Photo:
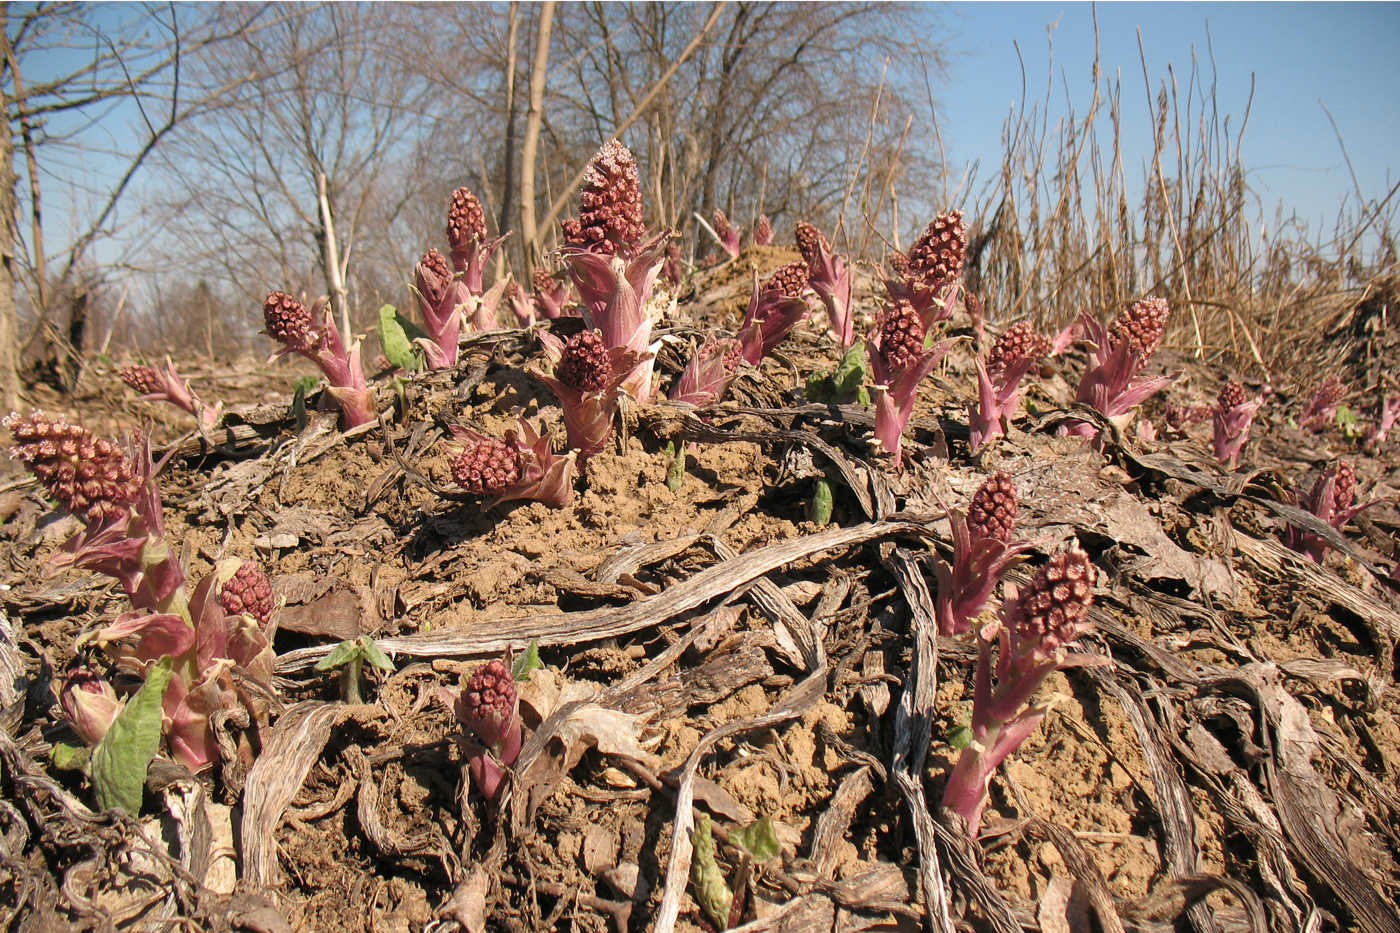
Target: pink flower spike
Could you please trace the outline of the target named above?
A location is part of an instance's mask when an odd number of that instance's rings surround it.
[[[901,462],[901,444],[905,427],[912,414],[919,384],[951,348],[954,341],[944,339],[926,350],[924,330],[915,309],[907,302],[900,302],[886,310],[867,342],[866,348],[874,383],[873,395],[876,408],[875,440],[878,446],[892,457],[897,465]]]
[[[968,408],[972,451],[977,451],[986,443],[1005,433],[1010,418],[1016,413],[1021,398],[1020,381],[1049,351],[1050,341],[1034,332],[1026,322],[1018,322],[1003,333],[988,352],[985,360],[978,358],[977,363],[979,392],[977,406]]]
[[[755,224],[752,235],[754,244],[762,246],[768,246],[772,244],[774,235],[770,219],[765,213],[759,217]]]
[[[582,331],[563,341],[548,331],[540,330],[539,337],[549,368],[533,371],[554,393],[561,403],[570,447],[578,451],[580,459],[586,459],[602,451],[613,433],[613,424],[624,382],[637,368],[637,356],[630,350],[606,346],[599,332],[591,330]]]
[[[796,325],[810,316],[810,308],[803,295],[807,287],[806,267],[799,261],[780,268],[760,287],[757,270],[753,275],[753,288],[750,301],[740,328],[740,354],[750,365],[757,365],[781,343]]]
[[[216,427],[222,416],[222,404],[212,407],[205,404],[189,387],[185,380],[180,376],[167,355],[163,368],[141,365],[127,366],[118,371],[119,378],[130,387],[139,392],[144,401],[161,401],[176,406],[197,418],[201,428],[208,430]]]
[[[492,660],[478,668],[463,684],[453,703],[454,714],[467,733],[468,766],[474,782],[488,801],[496,796],[508,770],[517,760],[522,744],[521,725],[518,712],[518,697],[510,671],[501,660]]]
[[[942,803],[966,819],[972,836],[976,837],[990,779],[1003,760],[1020,745],[1042,720],[1046,707],[1031,702],[1050,672],[1068,667],[1105,662],[1096,656],[1069,654],[1064,647],[1092,629],[1088,613],[1096,580],[1096,571],[1084,551],[1073,548],[1054,555],[1018,596],[1005,599],[1000,622],[993,622],[978,632],[978,660],[975,678],[972,724],[973,741],[961,753],[945,787]]]
[[[848,349],[854,342],[854,317],[852,311],[852,278],[850,268],[844,259],[834,254],[827,240],[815,226],[802,221],[796,228],[797,247],[807,265],[810,285],[825,306],[831,331],[835,334],[843,350]]]
[[[1222,388],[1212,412],[1214,452],[1218,460],[1232,469],[1238,464],[1239,455],[1249,438],[1250,429],[1255,416],[1262,403],[1262,399],[1247,400],[1243,384],[1235,380],[1231,380]]]
[[[1022,553],[1034,546],[1034,542],[1015,542],[1011,541],[1018,505],[1016,489],[1009,476],[999,472],[988,479],[973,497],[967,517],[955,509],[946,509],[955,546],[952,566],[940,560],[934,564],[938,584],[935,611],[940,634],[948,637],[967,631],[992,594],[1006,569],[1017,561]]]
[[[1335,422],[1338,407],[1348,394],[1349,388],[1336,373],[1329,373],[1317,388],[1307,407],[1298,422],[1301,428],[1314,433],[1319,432]]]
[[[347,430],[377,419],[373,396],[366,381],[360,359],[360,342],[355,338],[348,347],[333,319],[329,300],[322,295],[309,310],[301,301],[286,293],[272,292],[264,301],[266,332],[284,346],[273,358],[295,353],[315,362],[329,383],[328,394],[336,400],[341,412],[341,428]]]
[[[576,474],[576,455],[573,451],[561,458],[553,453],[548,436],[538,433],[523,418],[519,423],[519,431],[507,431],[504,439],[496,439],[461,426],[451,426],[452,434],[465,446],[451,461],[451,469],[456,482],[468,492],[491,497],[483,508],[489,509],[502,502],[517,499],[532,499],[553,507],[565,507],[572,502],[574,494],[573,482]]]
[[[1140,403],[1159,391],[1176,378],[1176,374],[1147,378],[1138,378],[1164,330],[1167,314],[1166,303],[1159,299],[1145,299],[1131,306],[1107,328],[1087,313],[1081,314],[1080,325],[1095,346],[1090,364],[1082,375],[1076,397],[1077,402],[1088,404],[1123,430],[1132,419],[1134,410]],[[1093,438],[1098,443],[1098,431],[1092,424],[1076,420],[1061,426],[1060,432]]]
[[[485,267],[494,252],[509,234],[490,240],[487,235],[484,210],[475,195],[468,188],[460,187],[453,192],[449,203],[447,233],[453,266],[459,275],[467,293],[478,296],[485,292],[484,283]],[[473,315],[468,311],[467,319]]]
[[[740,256],[741,231],[730,222],[724,211],[716,208],[712,216],[712,225],[722,247],[731,260]]]
[[[1383,501],[1378,499],[1356,505],[1356,473],[1350,461],[1340,459],[1324,470],[1307,494],[1294,496],[1299,506],[1339,531],[1359,513]],[[1285,530],[1284,542],[1288,547],[1305,555],[1315,563],[1321,563],[1329,545],[1319,535],[1290,524]]]
[[[913,306],[926,330],[951,316],[954,303],[961,288],[967,248],[967,235],[962,211],[954,210],[936,216],[897,266],[899,277],[885,281],[892,302],[906,301]]]

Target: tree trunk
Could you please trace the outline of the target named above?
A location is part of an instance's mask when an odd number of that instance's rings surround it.
[[[524,255],[524,270],[527,277],[532,273],[538,258],[540,246],[535,214],[535,167],[539,135],[542,121],[544,89],[547,78],[547,67],[554,3],[550,0],[541,5],[537,33],[537,43],[532,66],[529,89],[529,106],[522,149],[520,178],[521,222],[521,238]]]
[[[322,262],[333,310],[339,310],[341,334],[348,345],[351,339],[347,291],[342,272],[333,212],[330,202],[326,175],[318,169],[316,173],[322,242]]]
[[[506,234],[511,216],[514,216],[516,140],[516,121],[515,78],[517,66],[517,42],[519,15],[519,4],[513,0],[509,7],[509,13],[505,83],[506,124],[501,204],[498,219],[498,233]],[[496,254],[496,280],[504,278],[507,249],[499,249]]]
[[[10,100],[0,80],[0,107],[7,119],[0,136],[0,402],[6,412],[17,409],[21,402],[20,393],[17,310],[15,300],[15,260],[16,226],[15,174],[13,166],[13,141],[10,131]],[[8,4],[0,3],[0,29],[4,29]]]

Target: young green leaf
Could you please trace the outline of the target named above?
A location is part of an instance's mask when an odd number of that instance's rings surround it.
[[[1348,439],[1354,439],[1362,435],[1364,431],[1359,418],[1353,410],[1345,405],[1338,405],[1335,418],[1337,425]]]
[[[763,816],[748,826],[731,833],[729,838],[749,852],[755,862],[763,862],[776,856],[781,851],[774,827],[770,818]]]
[[[668,466],[666,481],[667,488],[673,492],[679,490],[683,482],[685,474],[686,442],[682,441],[673,441],[668,443],[666,450],[672,458]]]
[[[530,673],[534,670],[542,667],[538,649],[538,640],[532,639],[524,653],[512,662],[512,678],[515,682],[528,680]]]
[[[322,672],[337,668],[349,662],[360,650],[355,640],[344,640],[335,646],[329,655],[317,662],[315,669]]]
[[[149,669],[144,683],[126,704],[92,754],[90,774],[101,809],[119,808],[135,816],[140,810],[148,767],[159,748],[162,725],[162,700],[172,675],[173,660],[167,655]]]
[[[419,354],[415,352],[412,340],[414,336],[425,336],[413,323],[405,318],[391,305],[385,304],[378,311],[378,333],[385,356],[390,363],[406,371],[415,371],[421,368],[422,360]]]
[[[833,509],[833,493],[829,482],[825,478],[817,479],[812,495],[807,506],[807,516],[809,520],[818,525],[824,525],[830,522]]]
[[[714,840],[709,815],[700,815],[692,834],[693,854],[691,864],[691,880],[696,901],[720,930],[727,928],[733,899],[733,895],[716,860],[716,845]]]
[[[91,759],[91,749],[85,746],[81,747],[73,746],[62,742],[54,745],[50,754],[55,767],[61,770],[74,770],[83,771],[87,769]]]
[[[357,640],[357,644],[364,660],[376,668],[387,671],[394,671],[394,665],[378,646],[373,639],[366,635],[362,635]]]

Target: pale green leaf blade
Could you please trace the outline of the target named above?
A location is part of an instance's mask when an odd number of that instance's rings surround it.
[[[92,753],[90,774],[101,809],[119,808],[135,816],[140,811],[144,785],[149,765],[159,749],[162,723],[162,700],[171,679],[173,662],[168,655],[149,669],[144,684],[130,699]]]

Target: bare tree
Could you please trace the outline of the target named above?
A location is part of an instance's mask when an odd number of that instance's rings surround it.
[[[31,5],[17,10],[0,3],[0,98],[10,127],[0,153],[0,344],[0,387],[8,405],[18,402],[18,371],[23,351],[42,339],[65,382],[74,380],[86,327],[93,244],[114,234],[119,208],[139,171],[175,127],[207,102],[187,94],[180,69],[187,57],[216,46],[241,27],[236,16],[220,32],[201,13],[166,5],[111,7],[63,3]],[[62,224],[45,223],[46,190],[62,185],[69,206]],[[15,158],[22,156],[27,186],[17,193]],[[28,338],[19,340],[20,312],[27,310],[32,326]],[[53,313],[64,306],[70,313],[65,327],[53,323]],[[21,209],[29,216],[27,239],[16,223]],[[103,149],[96,141],[101,134],[112,142]],[[101,122],[103,134],[91,131]]]
[[[385,19],[396,14],[393,8],[353,4],[275,7],[219,55],[200,61],[195,79],[204,87],[228,86],[238,75],[255,75],[225,97],[221,108],[188,125],[176,137],[165,165],[186,196],[166,204],[181,243],[201,245],[184,259],[252,295],[273,287],[327,292],[346,323],[359,294],[354,260],[360,253],[377,251],[403,201],[394,191],[418,141],[429,133],[425,79],[389,50],[394,32]]]

